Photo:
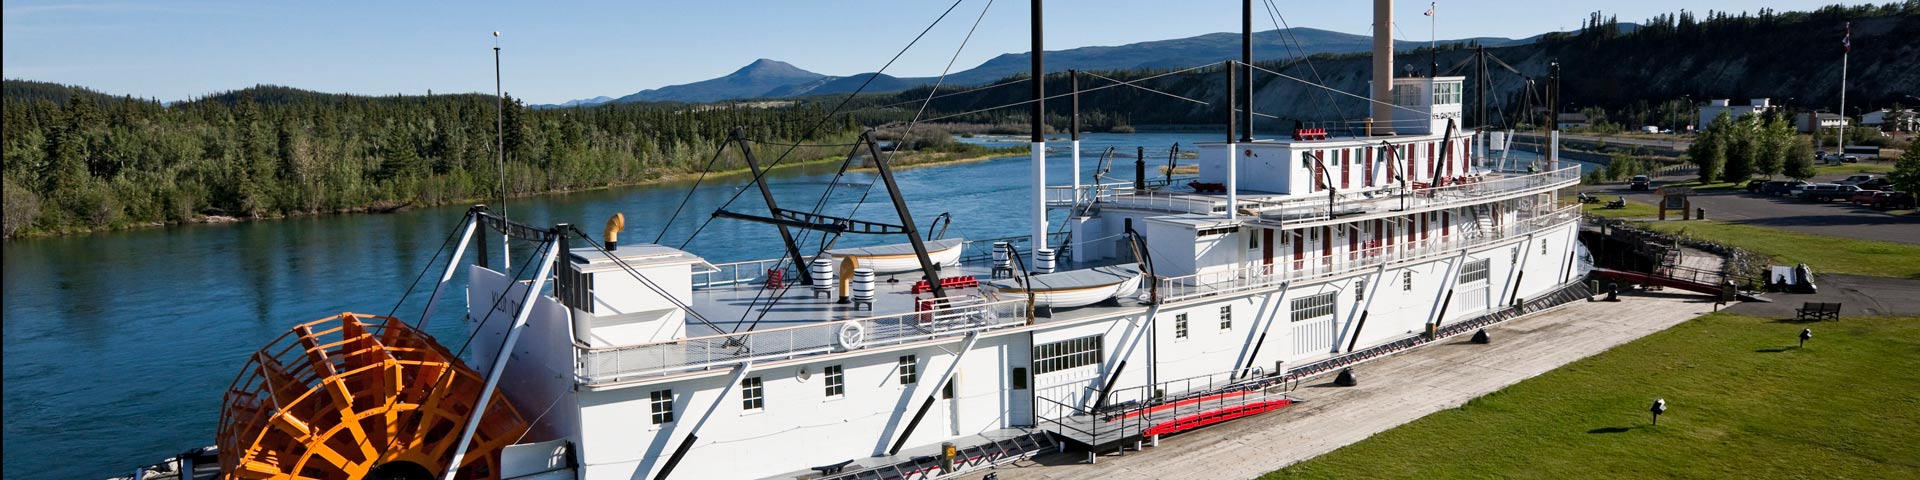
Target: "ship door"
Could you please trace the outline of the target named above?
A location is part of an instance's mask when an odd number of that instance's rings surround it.
[[[1274,258],[1274,229],[1262,229],[1263,269],[1263,273],[1268,274],[1272,274],[1273,270],[1272,266]]]

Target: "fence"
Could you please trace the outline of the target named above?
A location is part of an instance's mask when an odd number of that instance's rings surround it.
[[[960,336],[969,333],[1024,325],[1028,323],[1026,299],[1016,299],[991,303],[959,304],[927,311],[728,334],[694,337],[665,342],[615,347],[581,348],[576,373],[581,384],[601,384],[639,377],[728,367],[746,361],[767,361]]]

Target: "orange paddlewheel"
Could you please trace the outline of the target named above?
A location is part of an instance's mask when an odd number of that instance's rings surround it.
[[[460,478],[483,479],[498,478],[502,448],[520,437],[529,428],[521,415],[498,393],[484,410],[474,408],[486,379],[429,337],[393,317],[343,314],[297,326],[254,355],[226,393],[216,439],[226,479],[433,479],[456,467]],[[483,419],[460,465],[451,466],[453,451],[466,422],[478,410]]]

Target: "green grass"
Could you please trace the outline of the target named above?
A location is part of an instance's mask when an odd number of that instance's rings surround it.
[[[1658,211],[1652,204],[1631,200],[1627,200],[1625,208],[1617,209],[1605,209],[1605,203],[1620,198],[1616,196],[1600,195],[1601,202],[1595,203],[1583,204],[1582,212],[1609,218],[1654,218],[1658,216]],[[1572,203],[1577,201],[1577,197],[1567,196],[1561,198],[1562,202]]]
[[[1703,478],[1920,478],[1920,324],[1920,317],[1855,317],[1832,323],[1799,324],[1731,314],[1710,314],[1448,409],[1261,478]],[[1666,398],[1669,408],[1657,427],[1650,425],[1647,408],[1655,397]],[[1805,348],[1795,348],[1797,332],[1809,325],[1816,334]]]
[[[1893,171],[1894,162],[1889,161],[1880,163],[1860,163],[1836,165],[1815,165],[1816,175],[1849,174],[1861,173],[1878,174],[1883,174]]]
[[[1684,234],[1701,239],[1739,247],[1772,257],[1774,264],[1788,265],[1807,263],[1816,273],[1835,273],[1920,279],[1920,245],[1853,239],[1811,234],[1707,220],[1678,222],[1645,222],[1645,227],[1660,231]]]

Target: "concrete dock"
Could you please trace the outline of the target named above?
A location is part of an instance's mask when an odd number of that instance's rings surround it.
[[[1333,387],[1331,375],[1313,379],[1293,393],[1310,401],[1281,410],[1161,439],[1160,445],[1119,455],[1103,451],[1096,464],[1087,464],[1085,452],[1046,455],[966,476],[974,479],[996,471],[1001,478],[1078,479],[1249,479],[1336,449],[1435,412],[1456,407],[1472,399],[1712,311],[1715,302],[1709,296],[1670,291],[1622,293],[1622,302],[1574,302],[1558,309],[1503,323],[1487,329],[1494,342],[1478,346],[1463,338],[1414,350],[1355,368],[1359,387]]]

